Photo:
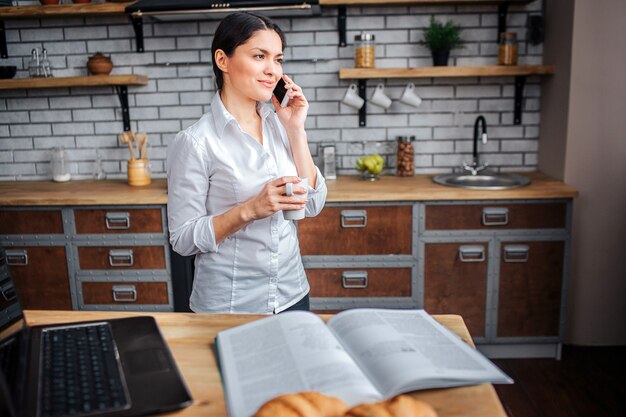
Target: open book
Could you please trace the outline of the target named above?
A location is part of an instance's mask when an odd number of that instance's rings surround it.
[[[377,401],[405,392],[421,389],[487,383],[512,383],[512,380],[475,349],[468,345],[422,310],[353,309],[338,313],[325,324],[321,318],[310,312],[290,312],[262,319],[220,332],[215,339],[229,417],[250,417],[268,400],[285,393],[314,390],[340,398],[350,406],[363,402]]]

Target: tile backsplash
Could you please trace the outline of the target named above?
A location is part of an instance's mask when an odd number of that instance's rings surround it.
[[[497,61],[497,5],[475,6],[425,6],[347,7],[347,30],[348,47],[338,47],[337,8],[323,8],[321,16],[274,19],[286,33],[287,45],[284,69],[302,87],[310,105],[307,128],[311,151],[316,158],[324,145],[334,144],[336,148],[338,174],[355,174],[354,161],[364,154],[379,153],[386,158],[386,172],[395,173],[396,136],[415,135],[415,173],[449,172],[471,158],[474,119],[481,114],[487,119],[489,143],[478,145],[482,160],[502,171],[534,171],[537,167],[537,160],[541,90],[539,77],[528,77],[524,91],[522,125],[513,125],[514,77],[398,79],[373,79],[368,81],[368,98],[376,84],[383,82],[387,95],[394,100],[387,110],[368,104],[367,127],[358,127],[358,111],[339,102],[351,81],[338,79],[338,69],[354,67],[354,35],[364,30],[376,35],[376,64],[378,68],[432,66],[430,51],[420,44],[422,33],[432,15],[440,20],[450,19],[462,26],[463,48],[452,51],[450,66],[495,65]],[[149,153],[154,177],[165,177],[166,147],[178,131],[195,122],[208,108],[215,89],[213,85],[210,48],[217,20],[162,22],[147,19],[144,23],[145,53],[136,53],[134,29],[125,16],[93,16],[83,17],[5,20],[8,56],[1,65],[17,65],[19,78],[28,76],[28,63],[32,48],[47,48],[55,77],[86,75],[87,58],[98,51],[110,56],[114,64],[113,74],[143,74],[150,78],[148,85],[128,87],[132,130],[148,133],[150,145]],[[128,147],[119,143],[118,135],[123,129],[119,99],[113,87],[0,90],[0,180],[50,179],[50,150],[60,145],[66,149],[74,178],[92,178],[96,158],[100,159],[108,178],[125,178]],[[526,4],[509,6],[507,29],[518,33],[520,64],[542,64],[542,46],[533,46],[526,42],[527,16],[541,12],[541,0]],[[397,101],[408,81],[416,85],[415,93],[424,100],[419,108],[412,108]]]

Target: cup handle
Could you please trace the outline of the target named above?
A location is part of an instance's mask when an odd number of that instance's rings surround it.
[[[293,184],[291,183],[286,183],[286,196],[293,196]]]

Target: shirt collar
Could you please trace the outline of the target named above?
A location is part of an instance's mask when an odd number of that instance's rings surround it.
[[[214,96],[211,103],[211,111],[215,122],[215,126],[219,137],[223,135],[224,130],[227,125],[232,122],[238,124],[236,119],[232,115],[225,107],[220,96],[219,91],[217,91]],[[272,103],[257,102],[257,110],[263,121],[274,111]]]

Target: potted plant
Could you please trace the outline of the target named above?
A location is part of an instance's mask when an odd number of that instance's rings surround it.
[[[459,47],[461,41],[460,34],[462,30],[459,26],[454,24],[450,19],[444,24],[431,17],[430,23],[424,32],[423,37],[423,42],[431,51],[433,58],[433,62],[434,66],[447,66],[448,59],[450,50]]]

